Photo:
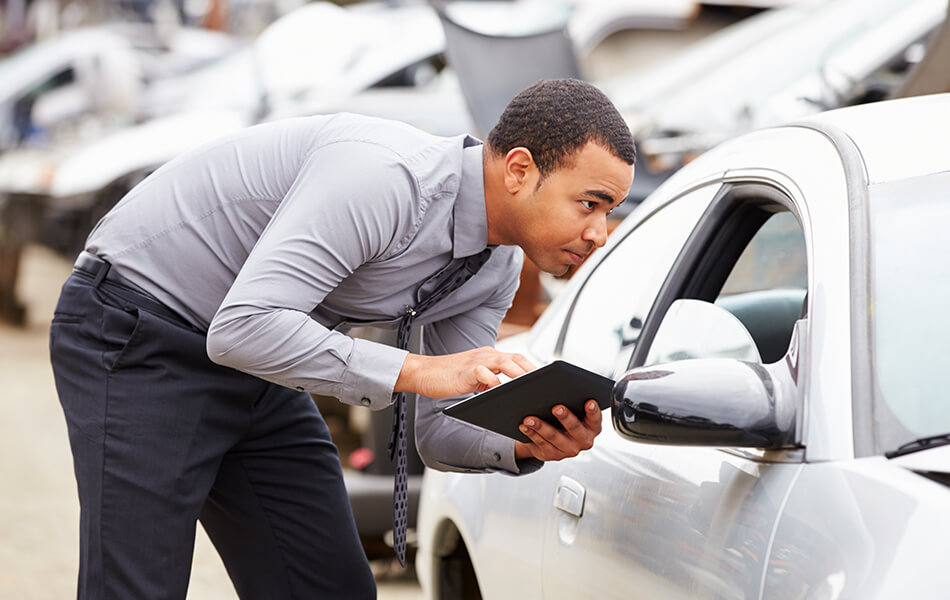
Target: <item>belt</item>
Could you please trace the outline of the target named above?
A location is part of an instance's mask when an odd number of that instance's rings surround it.
[[[74,272],[92,279],[95,287],[107,287],[111,293],[125,301],[164,319],[196,331],[200,331],[184,318],[163,303],[148,292],[115,271],[109,262],[91,253],[83,251],[79,256],[74,264]]]

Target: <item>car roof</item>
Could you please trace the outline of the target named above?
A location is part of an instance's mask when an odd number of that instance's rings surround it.
[[[868,183],[873,184],[940,172],[950,171],[950,161],[946,153],[947,141],[950,137],[950,94],[936,94],[924,96],[879,102],[829,111],[800,121],[834,136],[837,131],[853,141],[865,166]],[[839,146],[839,152],[847,151]]]

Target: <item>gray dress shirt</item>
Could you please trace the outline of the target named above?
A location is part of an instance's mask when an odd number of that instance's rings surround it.
[[[406,351],[343,334],[353,324],[390,324],[411,304],[421,284],[454,258],[476,254],[487,246],[487,229],[481,143],[470,137],[438,138],[399,123],[346,114],[285,120],[251,127],[195,149],[164,165],[127,195],[95,228],[87,240],[87,250],[111,262],[114,269],[206,332],[210,359],[278,384],[376,409],[388,406]],[[424,327],[424,352],[444,354],[495,344],[496,331],[517,290],[522,260],[520,248],[500,245],[478,274],[415,321]],[[417,445],[425,464],[443,470],[518,472],[512,440],[443,416],[440,409],[455,400],[420,399],[417,409]]]

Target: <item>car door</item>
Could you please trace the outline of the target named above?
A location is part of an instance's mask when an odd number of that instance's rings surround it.
[[[771,533],[783,500],[801,464],[801,451],[762,452],[725,448],[652,445],[625,440],[607,422],[593,449],[560,466],[546,522],[543,563],[545,598],[711,597],[718,598],[758,597]],[[778,186],[759,180],[723,184],[692,193],[716,193],[688,240],[681,238],[682,248],[658,290],[635,289],[639,274],[635,260],[628,265],[616,290],[603,289],[600,294],[605,300],[601,310],[617,315],[621,327],[584,335],[570,330],[590,319],[572,313],[567,323],[560,352],[565,358],[604,369],[609,352],[621,367],[613,373],[617,377],[627,363],[636,367],[646,362],[661,322],[676,300],[687,299],[716,304],[734,314],[748,329],[764,362],[776,362],[786,357],[803,310],[807,284],[806,241],[792,198]],[[716,334],[699,328],[685,333],[698,339]],[[574,313],[586,306],[582,290],[575,302]],[[689,194],[658,213],[675,208]],[[646,286],[656,285],[647,275]]]
[[[687,193],[658,211],[647,207],[629,217],[612,235],[608,246],[596,253],[569,282],[581,288],[579,294],[567,289],[532,330],[531,339],[525,345],[511,337],[498,346],[507,350],[523,352],[539,365],[561,357],[608,376],[624,368],[618,358],[622,353],[629,359],[632,346],[630,340],[636,334],[629,325],[644,319],[681,247],[719,188],[718,181]],[[567,461],[551,462],[535,473],[517,478],[500,476],[465,480],[465,485],[448,485],[441,491],[469,525],[466,542],[472,549],[481,595],[486,598],[541,598],[546,586],[542,569],[545,543],[550,542],[546,529],[562,469],[573,461],[587,461],[587,453]],[[604,411],[603,439],[610,435],[609,411]],[[566,311],[572,315],[565,328],[563,316]],[[617,298],[633,298],[637,301],[621,302]],[[633,270],[635,278],[624,277]]]

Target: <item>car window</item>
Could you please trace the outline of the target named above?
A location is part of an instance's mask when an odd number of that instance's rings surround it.
[[[719,186],[709,186],[691,192],[669,204],[647,219],[623,238],[592,272],[577,296],[563,329],[560,358],[610,377],[625,367],[634,348],[643,322],[668,272],[686,239]]]
[[[802,315],[807,283],[807,265],[804,235],[797,219],[791,212],[783,211],[770,216],[748,244],[733,267],[715,303],[730,311],[746,326],[755,341],[763,363],[770,363],[779,360],[787,350],[794,324]]]
[[[872,310],[862,305],[853,306],[855,326],[870,327],[871,354],[867,359],[855,359],[855,369],[870,369],[872,380],[874,425],[878,442],[887,452],[915,439],[950,433],[950,403],[946,398],[950,372],[946,367],[947,341],[950,336],[950,321],[947,317],[946,301],[950,291],[950,237],[945,233],[950,210],[946,189],[950,189],[950,173],[943,173],[874,185],[870,189],[870,242],[868,259],[871,297],[867,301]]]
[[[770,216],[748,244],[732,269],[719,296],[725,296],[774,289],[791,288],[803,290],[807,287],[807,271],[804,235],[796,217],[790,212],[782,211]]]
[[[782,358],[787,351],[795,324],[802,317],[807,288],[807,264],[805,239],[798,218],[783,205],[785,195],[766,185],[730,185],[712,206],[668,280],[663,296],[652,310],[644,334],[651,344],[668,310],[677,299],[686,298],[713,303],[733,314],[750,334],[762,363],[772,363]],[[693,326],[683,332],[676,342],[684,347],[705,348],[718,333]],[[640,348],[632,363],[641,365],[650,356],[668,355]],[[702,357],[686,353],[684,357]]]
[[[22,141],[36,133],[33,118],[33,109],[39,98],[46,94],[74,83],[77,77],[72,67],[59,70],[53,75],[43,79],[36,83],[27,91],[15,101],[13,108],[13,117],[18,136],[18,141]]]

